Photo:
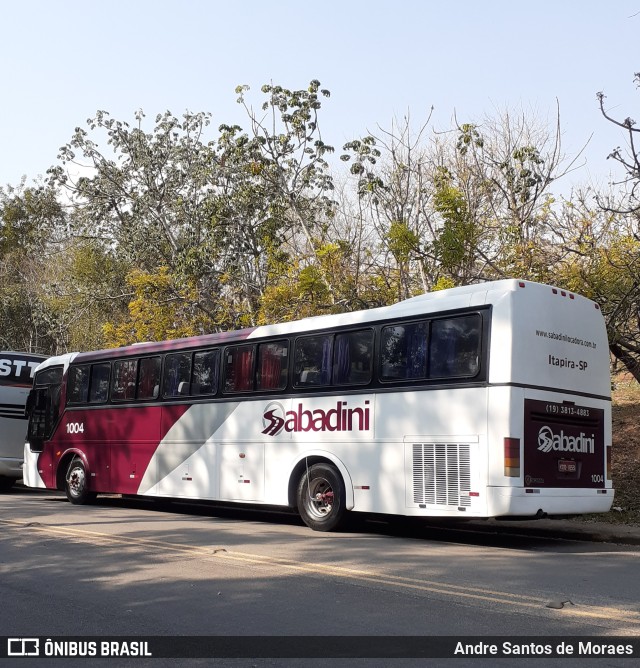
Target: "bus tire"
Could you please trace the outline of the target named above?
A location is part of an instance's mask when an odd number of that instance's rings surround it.
[[[333,465],[322,463],[317,463],[305,470],[300,479],[297,490],[297,505],[298,511],[304,523],[312,529],[318,531],[331,531],[337,529],[344,520],[346,511],[345,504],[345,487],[341,475]]]
[[[73,504],[83,504],[90,503],[97,496],[87,488],[89,482],[86,468],[83,462],[79,457],[75,457],[71,462],[67,470],[65,478],[65,492],[68,500]]]

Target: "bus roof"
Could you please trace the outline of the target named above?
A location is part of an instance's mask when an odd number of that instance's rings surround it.
[[[408,317],[437,312],[451,311],[494,303],[507,293],[523,288],[529,288],[529,293],[543,291],[551,294],[551,290],[560,291],[552,286],[516,279],[503,280],[474,284],[421,294],[393,305],[346,313],[315,316],[295,321],[209,334],[174,340],[140,343],[122,347],[60,356],[47,360],[46,365],[61,364],[66,366],[73,360],[79,363],[132,355],[145,355],[169,351],[176,348],[185,349],[232,343],[256,338],[284,336],[300,332],[316,331],[389,319]],[[571,297],[591,301],[577,295]]]

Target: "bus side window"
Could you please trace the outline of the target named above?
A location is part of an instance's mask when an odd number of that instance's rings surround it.
[[[285,388],[287,383],[288,363],[288,341],[279,341],[277,342],[260,344],[258,348],[258,359],[256,385],[256,390],[280,390]]]
[[[224,380],[224,392],[245,392],[253,390],[253,372],[255,353],[255,345],[244,345],[225,348]]]
[[[368,329],[359,331],[338,334],[335,339],[333,365],[333,383],[338,384],[367,384],[371,381],[373,350],[373,330]]]
[[[114,369],[111,390],[111,397],[113,401],[126,401],[135,399],[138,360],[125,359],[127,360],[117,360],[114,364]]]
[[[178,397],[189,393],[188,389],[189,387],[191,372],[191,353],[167,354],[165,358],[163,381],[163,396],[169,398]],[[187,392],[182,391],[185,387],[187,388]]]
[[[294,356],[294,385],[299,387],[329,385],[331,379],[332,335],[318,335],[298,338],[295,343]]]
[[[100,403],[105,403],[108,399],[111,366],[109,362],[105,363],[99,363],[91,365],[91,377],[89,391],[89,403],[93,404]]]
[[[73,404],[86,403],[88,398],[90,371],[90,367],[87,365],[81,366],[71,367],[68,372],[67,393],[67,404]]]
[[[157,399],[159,395],[161,368],[161,357],[141,358],[139,365],[139,373],[136,397],[139,400]]]
[[[209,395],[217,393],[219,372],[219,361],[220,351],[217,349],[198,352],[194,355],[193,371],[191,389],[193,395]]]
[[[381,344],[381,380],[386,381],[399,380],[422,379],[426,378],[428,329],[428,321],[418,322],[384,327],[382,331]]]
[[[430,378],[471,377],[476,376],[479,370],[481,331],[481,317],[477,314],[445,319],[434,320],[432,324],[429,362]]]

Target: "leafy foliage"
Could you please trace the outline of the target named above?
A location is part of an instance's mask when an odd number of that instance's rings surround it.
[[[210,112],[160,113],[151,122],[140,109],[129,123],[100,110],[73,133],[44,184],[0,189],[0,326],[3,347],[52,353],[170,338],[383,305],[426,291],[508,276],[553,283],[597,299],[606,318],[613,356],[640,380],[640,236],[638,230],[638,129],[632,119],[610,118],[599,95],[602,113],[628,133],[630,152],[615,149],[610,157],[622,164],[626,177],[609,195],[577,190],[568,199],[557,199],[551,189],[569,170],[560,151],[560,124],[551,129],[507,112],[478,122],[454,123],[450,131],[428,134],[428,121],[415,129],[408,117],[345,143],[336,167],[333,148],[320,133],[322,106],[331,96],[316,79],[298,90],[271,83],[262,87],[254,109],[250,88],[241,85],[234,91],[247,122],[213,126]]]

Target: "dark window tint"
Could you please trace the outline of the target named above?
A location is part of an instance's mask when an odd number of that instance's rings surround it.
[[[342,333],[335,336],[333,362],[333,383],[338,384],[365,384],[371,381],[373,346],[373,330],[363,330],[362,331]]]
[[[165,397],[175,397],[183,395],[188,395],[190,392],[191,358],[191,353],[183,353],[181,354],[170,354],[166,356],[165,361],[163,383],[163,393]]]
[[[90,366],[78,366],[69,368],[67,386],[67,403],[83,403],[87,401],[89,386],[90,370]]]
[[[332,349],[332,335],[319,335],[299,338],[295,342],[294,365],[294,384],[301,387],[310,386],[326,385],[330,383],[331,377]]]
[[[418,322],[384,327],[382,331],[381,342],[381,380],[388,380],[424,379],[427,374],[427,356],[428,322]]]
[[[61,384],[63,372],[62,367],[52,367],[36,373],[35,385],[48,385]]]
[[[138,360],[117,360],[113,366],[113,374],[111,392],[111,397],[113,401],[126,401],[135,399],[137,368]]]
[[[430,378],[467,377],[473,377],[478,373],[480,360],[481,328],[481,317],[476,314],[432,321],[429,364]]]
[[[41,447],[41,441],[50,437],[59,415],[60,407],[61,387],[63,372],[63,367],[51,367],[37,373],[35,378],[36,388],[30,400],[30,415],[28,427],[28,437],[36,447]]]
[[[110,362],[91,365],[91,377],[89,393],[89,403],[105,403],[108,399],[110,372]]]
[[[256,389],[261,390],[274,390],[285,389],[287,382],[288,360],[288,345],[286,341],[279,341],[259,345],[258,350],[257,383]]]
[[[244,345],[246,346],[229,347],[225,349],[225,361],[224,388],[225,392],[245,392],[253,390],[253,369],[255,350],[254,345]]]
[[[154,357],[150,358],[144,358],[140,360],[139,367],[139,373],[137,395],[137,400],[146,400],[158,398],[160,385],[161,363],[160,357]]]
[[[215,394],[218,386],[219,366],[219,350],[214,350],[198,352],[194,355],[193,368],[193,374],[191,388],[192,394],[196,395]]]

